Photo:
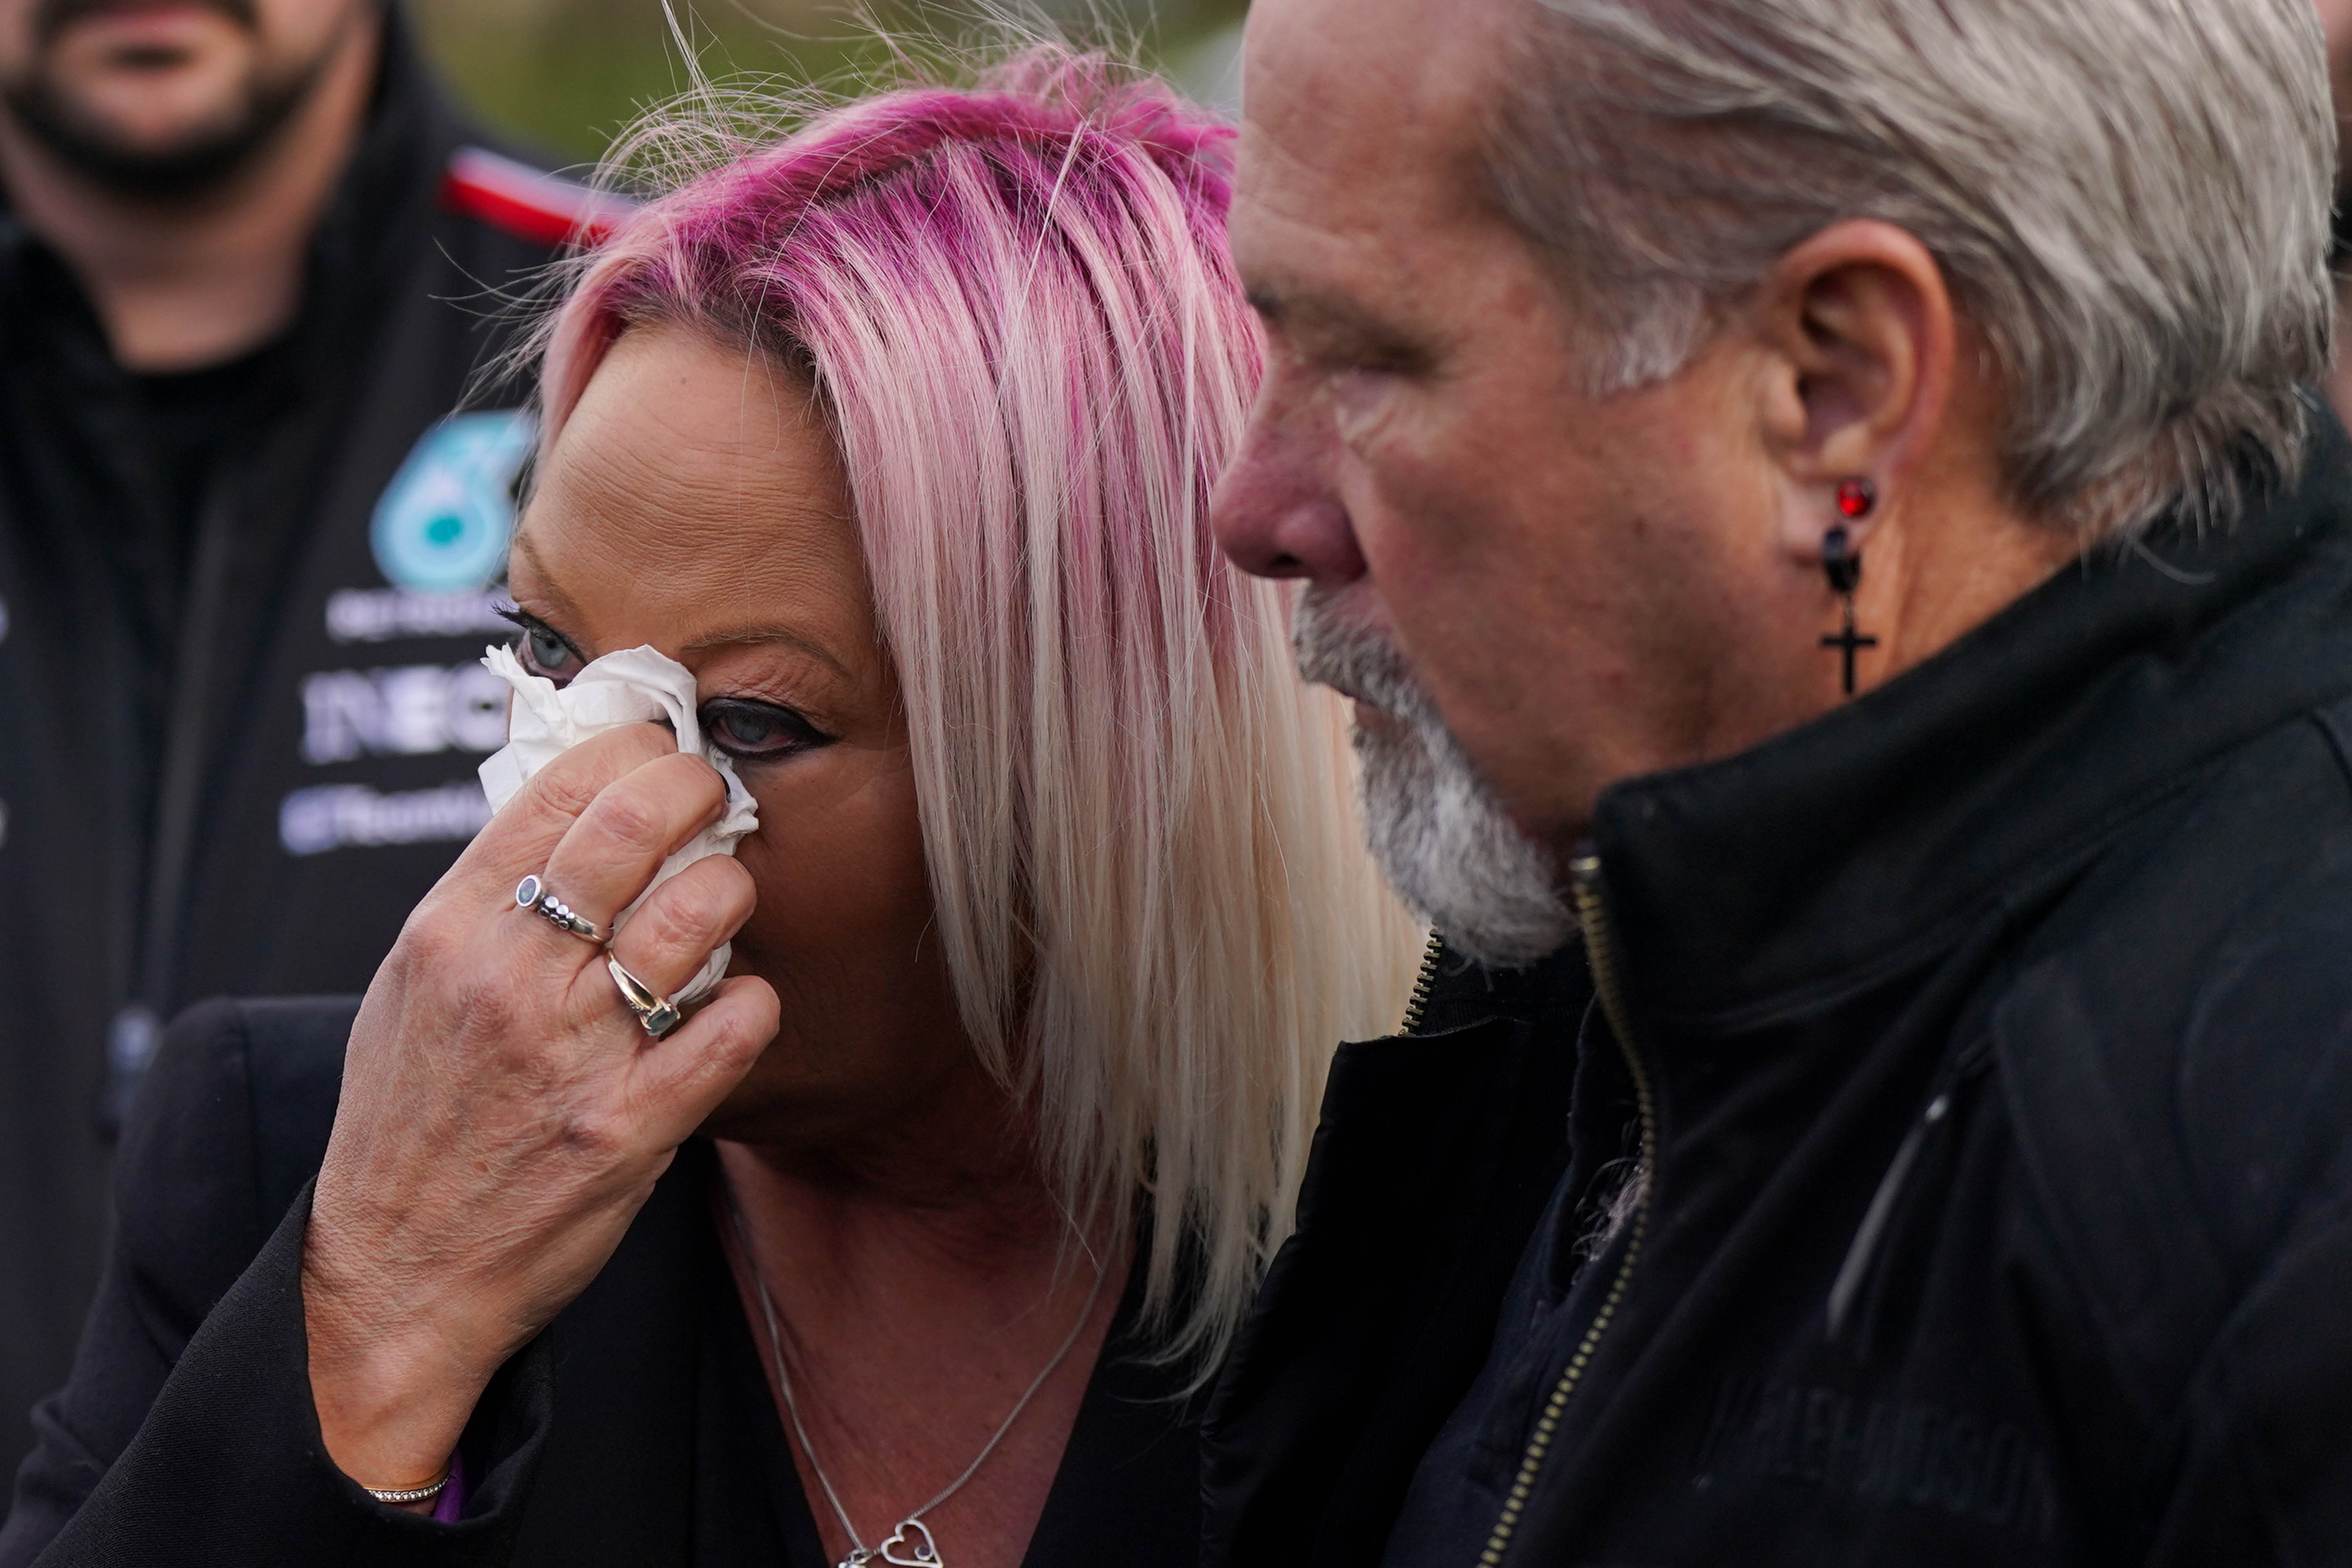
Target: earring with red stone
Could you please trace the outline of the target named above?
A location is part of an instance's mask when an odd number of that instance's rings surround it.
[[[1861,553],[1843,523],[1832,525],[1823,536],[1822,563],[1828,584],[1843,602],[1843,624],[1841,632],[1821,636],[1820,646],[1841,652],[1843,693],[1850,697],[1856,691],[1855,655],[1858,649],[1878,646],[1876,637],[1857,634],[1853,596],[1863,574]],[[1857,521],[1868,515],[1877,501],[1874,489],[1867,479],[1850,479],[1837,486],[1835,500],[1843,518]]]

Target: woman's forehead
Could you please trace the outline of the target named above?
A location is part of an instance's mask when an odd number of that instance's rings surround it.
[[[549,453],[516,544],[515,584],[570,604],[587,621],[664,619],[667,640],[694,641],[722,626],[790,617],[813,621],[812,637],[871,642],[870,596],[840,464],[828,430],[803,385],[765,365],[682,329],[655,328],[631,332],[614,344]],[[600,627],[566,628],[606,641]]]

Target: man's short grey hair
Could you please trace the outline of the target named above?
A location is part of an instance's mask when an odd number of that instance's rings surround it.
[[[1915,235],[1938,260],[1959,309],[1981,333],[2009,402],[2003,451],[2011,500],[2036,517],[2089,538],[2122,533],[2177,510],[2196,524],[2231,521],[2252,489],[2290,479],[2300,466],[2308,394],[2330,354],[2332,300],[2327,265],[2336,134],[2320,31],[2312,0],[1514,0],[1523,7],[1488,158],[1499,202],[1547,257],[1595,331],[1589,379],[1604,394],[1676,374],[1780,255],[1840,219],[1881,218]]]

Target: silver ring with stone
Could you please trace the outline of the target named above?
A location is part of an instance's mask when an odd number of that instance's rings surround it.
[[[657,1041],[675,1029],[683,1019],[682,1010],[669,998],[660,996],[608,953],[607,963],[625,1004],[635,1016],[646,1033]]]
[[[610,941],[612,933],[574,910],[557,897],[540,876],[534,875],[524,878],[516,889],[515,901],[518,907],[536,912],[559,928],[602,946]]]

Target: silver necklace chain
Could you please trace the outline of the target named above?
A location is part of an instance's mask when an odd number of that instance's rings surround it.
[[[898,1568],[944,1568],[943,1560],[923,1516],[957,1493],[993,1453],[1043,1385],[1066,1360],[1092,1317],[1108,1269],[1099,1268],[1082,1311],[1052,1358],[1035,1376],[980,1451],[952,1481],[919,1507],[908,1512],[877,1547],[866,1546],[819,1459],[804,1426],[785,1363],[777,1315],[761,1270],[754,1255],[740,1205],[730,1185],[725,1192],[733,1227],[761,1309],[779,1386],[791,1426],[827,1500],[851,1542],[851,1549],[835,1568],[863,1568],[877,1560]]]

